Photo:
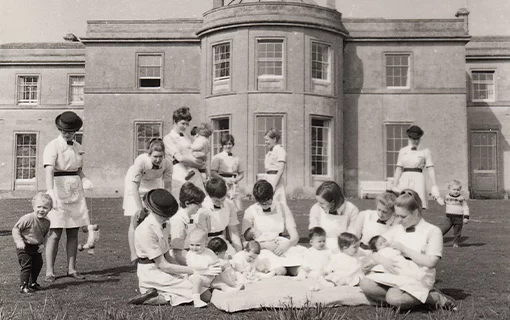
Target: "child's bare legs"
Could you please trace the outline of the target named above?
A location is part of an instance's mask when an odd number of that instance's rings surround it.
[[[244,289],[244,285],[239,285],[232,287],[222,282],[215,282],[213,281],[212,285],[211,283],[211,288],[218,289],[225,292],[236,292],[240,290]]]
[[[300,281],[305,280],[307,278],[308,272],[303,267],[299,267],[298,271],[298,275],[295,277],[294,278],[295,280]]]
[[[206,307],[207,303],[201,300],[200,295],[200,290],[203,286],[203,282],[200,275],[194,274],[189,276],[189,279],[192,284],[192,295],[194,306],[195,308],[199,308]]]
[[[285,276],[287,272],[286,268],[284,267],[279,267],[277,268],[276,268],[270,271],[272,271],[277,276]]]

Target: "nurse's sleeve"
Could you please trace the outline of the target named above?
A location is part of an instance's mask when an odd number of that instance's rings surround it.
[[[45,167],[49,165],[51,166],[55,166],[58,154],[55,143],[52,140],[45,148],[43,154],[43,166]]]
[[[282,148],[284,147],[281,147],[276,150],[278,150],[277,157],[278,162],[286,162],[286,158],[287,154],[285,150],[285,149]]]
[[[168,133],[163,139],[163,144],[164,142],[166,156],[171,157],[169,158],[174,159],[174,155],[179,152],[180,149],[176,146],[175,142],[171,136],[171,133]]]
[[[427,255],[432,256],[442,257],[443,247],[443,238],[442,233],[440,229],[434,226],[429,232],[428,234],[427,241],[427,245],[425,250],[425,254]]]
[[[320,219],[321,211],[320,207],[318,203],[315,203],[310,210],[309,221],[309,225],[308,230],[312,229],[314,227],[321,227],[321,223]]]
[[[150,259],[154,259],[164,254],[165,253],[160,246],[158,237],[154,230],[153,231],[151,227],[148,233],[144,239],[140,240],[138,239],[137,243],[139,246],[143,246],[143,251],[147,254],[147,258]]]
[[[171,234],[170,247],[173,249],[184,250],[184,244],[186,236],[186,229],[184,224],[180,221],[170,221]]]
[[[245,211],[242,223],[242,234],[245,234],[246,231],[254,226],[254,218],[253,213],[253,209],[250,205]]]
[[[210,170],[213,171],[219,171],[220,163],[221,160],[219,156],[217,155],[216,155],[212,158]]]
[[[432,159],[430,150],[428,149],[426,149],[425,152],[425,167],[430,167],[434,166]]]

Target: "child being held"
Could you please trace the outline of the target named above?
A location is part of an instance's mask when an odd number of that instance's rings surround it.
[[[50,221],[46,217],[53,206],[53,202],[51,196],[39,191],[32,200],[33,212],[23,215],[17,222],[12,230],[12,236],[16,245],[18,260],[21,266],[20,279],[20,293],[31,293],[36,290],[42,290],[41,286],[36,282],[43,265],[43,259],[41,254],[44,250],[44,241],[50,230]]]
[[[252,241],[247,242],[243,251],[237,252],[232,259],[234,268],[240,275],[239,280],[245,283],[249,283],[258,281],[262,277],[270,277],[275,275],[275,271],[270,271],[265,262],[259,258],[261,247],[260,243],[254,240],[250,240]]]
[[[207,306],[207,303],[200,299],[200,294],[203,288],[213,288],[228,292],[232,292],[240,290],[241,286],[232,287],[227,284],[220,281],[216,281],[216,276],[207,274],[207,271],[210,266],[220,263],[218,258],[214,252],[206,247],[207,237],[207,232],[200,228],[195,228],[190,231],[187,238],[189,245],[189,251],[186,256],[187,265],[193,269],[195,273],[188,277],[192,284],[192,294],[194,306],[198,308]]]
[[[332,287],[335,285],[324,278],[325,270],[329,263],[331,252],[330,250],[326,248],[326,231],[320,227],[315,227],[309,230],[309,236],[311,247],[307,249],[303,256],[303,262],[298,271],[298,275],[294,279],[299,281],[308,278],[315,279],[314,284],[311,288],[312,291],[318,291],[322,287]]]
[[[373,236],[369,241],[369,248],[374,252],[376,252],[380,255],[393,261],[397,264],[398,271],[397,275],[410,277],[419,281],[425,276],[425,271],[421,268],[414,262],[411,260],[407,260],[401,253],[401,252],[391,247],[388,241],[382,236]],[[388,270],[385,270],[382,265],[376,265],[370,270],[377,272],[385,272],[392,273]]]
[[[210,145],[209,138],[213,132],[212,126],[208,123],[201,123],[198,127],[197,125],[196,134],[194,140],[191,145],[191,152],[194,157],[203,161],[204,163],[203,167],[198,169],[201,174],[204,181],[207,180],[208,175],[207,172],[207,165],[206,165],[209,152],[210,152]],[[191,170],[186,177],[185,180],[189,180],[194,175],[194,171]]]
[[[446,216],[449,223],[445,226],[441,226],[443,235],[444,235],[453,227],[454,232],[453,247],[458,247],[463,227],[463,225],[468,223],[470,215],[469,208],[466,199],[461,195],[461,191],[462,187],[461,182],[457,180],[453,180],[448,184],[449,193],[443,200],[446,207]]]
[[[219,237],[215,237],[210,240],[207,247],[215,253],[219,260],[222,268],[222,271],[217,277],[218,282],[223,282],[232,287],[237,287],[237,278],[236,273],[233,267],[229,261],[227,256],[227,252],[228,246],[225,240]]]
[[[340,251],[331,256],[328,266],[326,267],[325,278],[337,286],[355,286],[359,284],[364,275],[362,271],[362,263],[357,257],[360,244],[360,240],[353,234],[346,232],[342,232],[338,238],[338,244]]]

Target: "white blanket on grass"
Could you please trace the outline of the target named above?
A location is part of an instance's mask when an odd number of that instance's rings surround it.
[[[211,301],[218,309],[228,312],[234,312],[252,309],[258,309],[266,307],[272,307],[279,308],[291,305],[294,307],[303,307],[308,302],[312,304],[319,303],[328,306],[341,306],[370,305],[371,303],[364,295],[359,287],[354,287],[342,286],[331,288],[325,288],[320,291],[311,291],[310,287],[314,284],[313,280],[296,281],[291,277],[274,277],[272,278],[265,278],[258,282],[247,284],[245,289],[234,293],[228,293],[217,290],[214,290]]]

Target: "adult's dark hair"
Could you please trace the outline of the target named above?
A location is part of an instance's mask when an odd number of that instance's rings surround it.
[[[148,147],[148,154],[150,155],[155,151],[165,153],[165,147],[163,142],[161,138],[154,138],[150,140]]]
[[[225,182],[221,179],[216,177],[213,177],[207,181],[205,187],[205,189],[207,193],[210,197],[218,198],[220,199],[226,196],[227,192],[227,187]]]
[[[189,111],[189,108],[184,106],[183,106],[173,112],[173,122],[176,123],[182,120],[191,121],[192,119],[192,117]]]
[[[368,245],[369,249],[374,252],[377,252],[378,250],[376,246],[376,243],[381,236],[380,235],[376,235],[369,240]]]
[[[226,252],[228,248],[226,241],[219,237],[214,237],[216,238],[211,239],[208,244],[207,247],[211,250],[216,254],[223,252]]]
[[[338,238],[338,245],[340,249],[344,249],[349,247],[355,243],[359,241],[359,240],[356,235],[353,234],[348,232],[344,232],[340,234]]]
[[[253,195],[256,201],[259,202],[265,202],[271,200],[273,197],[274,192],[272,186],[268,181],[264,180],[260,180],[255,183],[253,190]]]
[[[205,195],[203,191],[192,183],[191,182],[187,182],[182,185],[182,186],[180,190],[179,197],[179,203],[182,208],[186,208],[189,204],[194,204],[201,205],[205,197]]]
[[[345,202],[345,198],[341,188],[336,182],[332,181],[324,181],[319,187],[316,191],[316,196],[321,196],[325,200],[333,205],[330,211],[335,211]]]
[[[308,235],[310,240],[314,237],[322,236],[326,236],[326,232],[323,228],[319,227],[314,227],[310,229]]]
[[[227,144],[229,142],[231,142],[232,145],[235,145],[235,140],[233,136],[234,135],[229,134],[225,134],[221,136],[220,140],[220,144],[223,146]]]

